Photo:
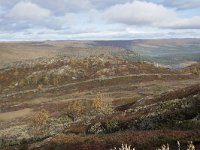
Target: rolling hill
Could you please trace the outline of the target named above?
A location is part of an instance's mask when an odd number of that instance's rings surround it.
[[[84,57],[92,55],[98,55],[103,54],[111,56],[116,56],[127,59],[136,60],[136,61],[140,60],[144,60],[152,62],[160,63],[166,65],[177,65],[183,63],[200,61],[200,39],[149,39],[145,40],[137,40],[115,41],[52,41],[30,42],[0,42],[0,66],[13,62],[22,60],[33,59],[41,57],[47,57],[45,58],[53,57],[58,55],[75,56],[80,57]]]

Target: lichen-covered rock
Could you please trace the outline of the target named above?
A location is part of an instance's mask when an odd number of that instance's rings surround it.
[[[101,122],[97,122],[99,123],[96,123],[89,128],[88,133],[95,134],[99,134],[104,132],[102,126]]]

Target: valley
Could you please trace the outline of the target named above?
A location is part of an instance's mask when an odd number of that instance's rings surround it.
[[[176,141],[181,140],[183,148],[187,145],[187,141],[192,140],[197,148],[199,147],[199,134],[200,78],[200,66],[198,63],[182,69],[174,70],[165,67],[157,66],[153,63],[134,60],[128,60],[110,55],[101,54],[94,56],[89,56],[81,57],[64,55],[46,58],[41,58],[22,61],[8,65],[0,70],[1,91],[0,96],[0,122],[1,148],[6,150],[19,149],[86,149],[110,149],[123,143],[131,144],[138,149],[147,149],[152,150],[164,144],[169,143],[172,148],[176,149]]]

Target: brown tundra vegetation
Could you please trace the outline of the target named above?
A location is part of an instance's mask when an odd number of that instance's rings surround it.
[[[70,150],[108,150],[112,149],[127,150],[180,150],[200,150],[200,69],[199,64],[192,65],[183,69],[173,70],[165,67],[155,66],[153,63],[145,62],[141,60],[134,61],[108,55],[99,55],[97,56],[75,57],[61,56],[49,58],[43,58],[20,62],[0,69],[0,149],[7,150],[31,150],[35,149],[46,150],[61,150],[65,149]]]

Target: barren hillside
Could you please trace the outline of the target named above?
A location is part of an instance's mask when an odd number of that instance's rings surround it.
[[[197,64],[181,70],[172,70],[165,68],[156,66],[150,63],[139,61],[129,61],[111,56],[104,55],[83,57],[69,57],[64,55],[48,58],[42,58],[18,62],[0,70],[0,80],[1,84],[0,91],[0,138],[1,148],[6,149],[65,149],[67,148],[84,150],[86,146],[89,149],[96,149],[101,150],[110,149],[123,143],[127,143],[133,145],[138,149],[154,149],[162,144],[169,143],[172,148],[176,147],[176,141],[180,140],[183,148],[187,145],[187,141],[192,140],[197,148],[199,147],[199,96],[199,86],[200,82],[199,77],[200,71]]]

